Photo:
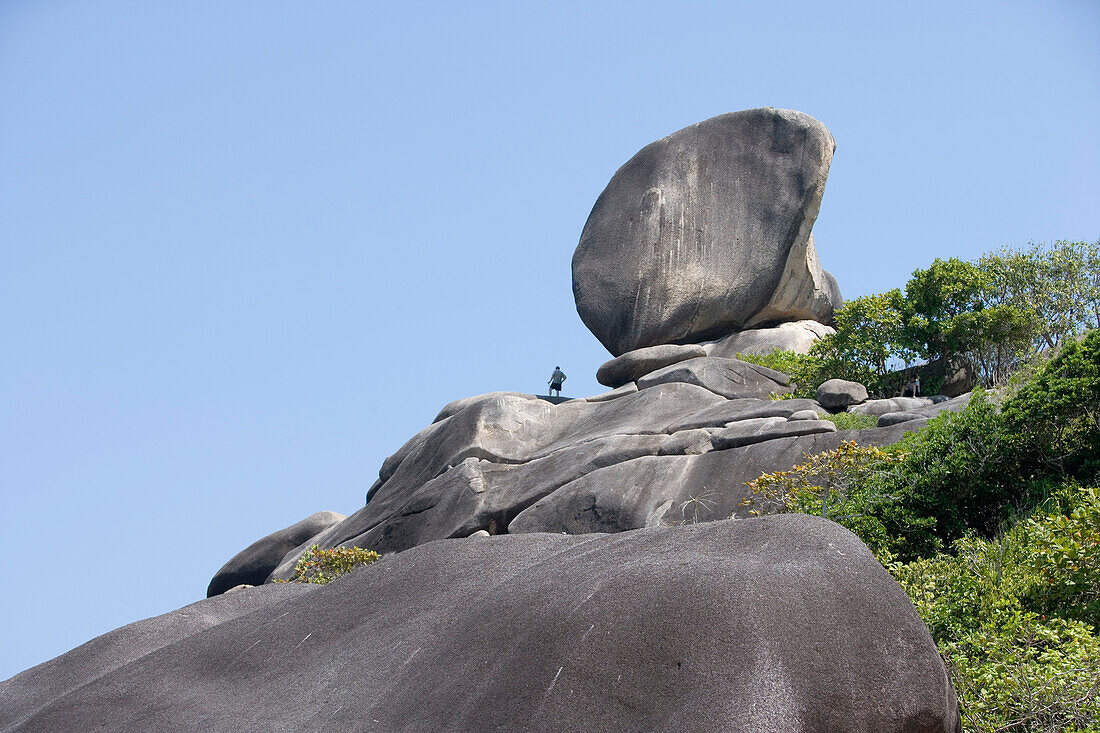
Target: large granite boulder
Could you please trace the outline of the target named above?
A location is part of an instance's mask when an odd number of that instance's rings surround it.
[[[720,731],[851,731],[871,733],[957,732],[959,713],[949,678],[931,637],[904,593],[857,538],[836,524],[810,516],[784,515],[608,535],[521,535],[437,541],[387,558],[318,589],[292,596],[284,588],[255,588],[241,593],[268,594],[267,604],[165,644],[120,666],[100,654],[79,670],[39,667],[0,685],[0,728],[11,733],[156,731],[160,733],[310,731]],[[35,702],[27,706],[19,677],[35,676]]]
[[[74,691],[160,650],[177,644],[208,629],[275,603],[311,592],[321,586],[294,583],[248,588],[206,599],[165,614],[133,623],[102,635],[66,653],[0,683],[0,731],[43,730],[33,721],[34,715]],[[92,729],[90,725],[76,723],[54,730],[75,732]],[[133,730],[156,730],[139,724]]]
[[[254,585],[262,584],[288,553],[322,532],[346,518],[342,513],[321,510],[290,526],[275,532],[251,544],[232,558],[217,572],[208,585],[207,596],[211,597],[225,592],[241,584]]]
[[[669,343],[696,343],[756,325],[807,319],[828,323],[840,299],[835,280],[820,268],[811,232],[822,198],[835,143],[826,126],[804,113],[765,107],[726,114],[695,124],[646,146],[618,170],[594,205],[573,258],[573,286],[578,312],[588,328],[615,356],[644,347]]]
[[[896,425],[905,422],[931,419],[945,412],[959,412],[965,409],[971,399],[971,392],[960,396],[907,410],[880,413],[876,424],[880,427],[886,427]]]

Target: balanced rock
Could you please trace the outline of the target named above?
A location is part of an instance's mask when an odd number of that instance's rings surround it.
[[[584,228],[572,261],[574,294],[581,320],[614,355],[653,345],[672,343],[696,343],[756,325],[807,319],[828,323],[840,299],[835,280],[821,269],[810,233],[819,209],[836,142],[825,126],[807,114],[789,110],[765,108],[725,114],[693,125],[646,146],[618,170],[596,202]]]
[[[295,524],[275,532],[253,543],[233,557],[217,572],[208,585],[207,597],[218,595],[240,585],[261,585],[288,553],[335,524],[345,519],[345,515],[329,511],[321,511],[313,514]]]
[[[829,410],[835,410],[858,404],[867,400],[868,394],[866,387],[860,383],[841,379],[830,379],[819,386],[816,394],[818,402],[825,408]]]
[[[314,590],[292,594],[286,586],[245,590],[268,601],[246,614],[167,641],[153,654],[121,650],[132,662],[120,666],[92,652],[90,662],[75,670],[65,664],[32,670],[0,685],[0,729],[29,733],[59,731],[194,733],[201,731],[533,731],[851,731],[948,733],[957,730],[957,700],[933,640],[906,595],[858,538],[837,524],[816,517],[795,514],[679,527],[659,527],[618,535],[512,535],[431,543],[387,558]],[[36,698],[29,706],[23,676],[31,675]]]
[[[707,350],[702,346],[693,344],[685,345],[663,344],[630,351],[603,364],[598,370],[596,376],[598,382],[608,387],[617,388],[659,369],[685,360],[708,356]]]

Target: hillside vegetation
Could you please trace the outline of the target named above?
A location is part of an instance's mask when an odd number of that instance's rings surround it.
[[[902,357],[904,348],[917,358],[943,358],[963,354],[978,364],[982,380],[997,391],[977,392],[964,412],[943,414],[897,444],[882,450],[845,444],[788,471],[765,475],[750,484],[758,511],[793,511],[828,516],[858,534],[910,595],[954,674],[966,731],[1100,731],[1100,328],[1100,274],[1095,245],[1061,244],[987,256],[978,262],[940,261],[914,275],[906,290],[854,300],[838,314],[838,334],[799,362],[804,379],[825,363],[849,365],[848,377],[872,378],[881,389],[889,388],[888,358]],[[864,332],[852,324],[880,325]]]

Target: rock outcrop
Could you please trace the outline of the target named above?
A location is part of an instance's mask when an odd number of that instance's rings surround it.
[[[849,731],[949,733],[958,729],[957,703],[937,648],[904,593],[854,535],[831,522],[808,516],[786,515],[607,535],[520,535],[435,542],[395,555],[315,590],[268,586],[210,599],[188,609],[246,599],[258,603],[251,611],[206,626],[196,625],[151,645],[101,645],[101,639],[0,684],[0,729],[13,733],[56,731],[260,732],[329,730],[476,731],[498,730],[615,732],[631,730]],[[185,615],[178,612],[143,624],[172,629]]]
[[[577,309],[584,323],[614,355],[657,344],[696,343],[759,325],[807,319],[827,323],[840,298],[835,280],[821,269],[811,234],[818,212],[836,142],[825,126],[803,112],[766,108],[726,114],[695,124],[648,145],[621,167],[598,199],[585,226],[573,259],[573,286]]]
[[[707,357],[679,362],[638,378],[634,391],[619,387],[620,396],[603,400],[572,400],[556,406],[528,395],[494,394],[466,400],[464,408],[424,429],[386,461],[364,507],[309,541],[324,547],[354,545],[390,554],[434,540],[465,537],[482,529],[492,534],[544,532],[618,532],[642,527],[679,525],[686,521],[679,505],[704,491],[712,495],[704,521],[745,514],[746,483],[765,472],[790,468],[808,454],[835,448],[843,439],[877,445],[894,443],[914,425],[838,433],[833,423],[817,418],[827,411],[813,399],[766,399],[777,391],[789,391],[784,374],[736,360]],[[289,580],[304,546],[288,554],[269,579]],[[793,415],[809,411],[813,418],[790,420]]]
[[[703,346],[694,344],[686,345],[663,344],[631,351],[621,355],[603,364],[597,371],[596,378],[599,383],[612,388],[617,388],[659,369],[690,359],[709,356],[708,352]]]
[[[262,584],[288,553],[302,545],[325,530],[346,518],[343,514],[321,510],[291,526],[275,532],[253,543],[229,560],[215,575],[208,586],[207,593],[208,598],[223,593],[240,585],[255,585]]]
[[[856,537],[833,522],[799,514],[748,518],[747,482],[850,440],[867,445],[891,444],[938,412],[960,408],[965,402],[872,400],[861,385],[832,379],[811,399],[778,399],[795,391],[787,375],[731,357],[780,349],[804,353],[823,335],[841,296],[833,278],[820,268],[812,234],[835,144],[827,128],[806,114],[769,108],[723,115],[679,131],[644,148],[619,170],[596,202],[572,261],[577,312],[615,357],[597,372],[610,391],[579,400],[500,391],[456,399],[384,462],[362,508],[347,517],[324,511],[251,544],[217,571],[204,602],[118,630],[0,684],[0,733],[47,731],[517,730],[560,731],[684,730],[956,732],[960,725],[953,690],[933,641],[903,592]],[[354,545],[384,553],[382,560],[323,587],[283,583],[311,543],[324,548]],[[844,409],[880,416],[880,427],[839,432],[829,413]]]

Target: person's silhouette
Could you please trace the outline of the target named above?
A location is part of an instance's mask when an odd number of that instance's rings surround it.
[[[556,366],[549,381],[549,392],[550,396],[554,396],[554,392],[557,391],[559,397],[560,396],[563,382],[567,379],[566,375],[561,371],[560,366]]]

